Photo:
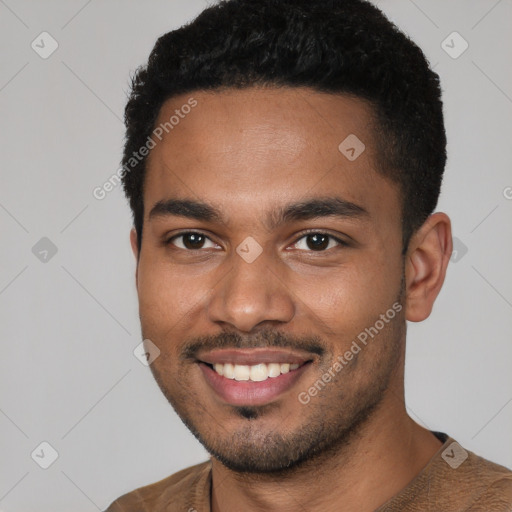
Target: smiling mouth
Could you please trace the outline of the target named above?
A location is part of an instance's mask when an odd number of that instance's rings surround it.
[[[244,349],[234,348],[217,349],[201,351],[194,356],[205,382],[218,399],[228,404],[239,406],[253,406],[262,405],[276,401],[283,397],[303,380],[315,363],[316,357],[309,351],[270,347],[256,347]]]
[[[261,363],[248,365],[228,363],[209,363],[202,361],[197,361],[207,384],[221,400],[228,404],[238,406],[254,406],[263,405],[276,400],[282,395],[293,388],[302,379],[304,374],[313,363],[313,359],[298,363]],[[219,372],[225,373],[222,376]]]
[[[246,365],[231,363],[217,363],[213,364],[205,362],[202,362],[221,376],[231,380],[242,381],[260,382],[275,378],[293,371],[310,362],[311,360],[302,363],[261,363],[250,365]]]

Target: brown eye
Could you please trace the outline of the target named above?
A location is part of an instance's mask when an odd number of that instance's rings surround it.
[[[346,246],[347,244],[341,240],[333,236],[326,233],[314,232],[315,233],[310,233],[303,236],[294,244],[298,246],[302,240],[305,240],[305,245],[303,242],[302,247],[299,247],[302,250],[308,250],[318,252],[322,252],[335,246]],[[335,241],[335,245],[330,245],[331,241]]]
[[[208,241],[214,246],[213,242],[205,235],[201,233],[195,232],[186,232],[175,236],[170,239],[167,243],[172,244],[182,249],[191,251],[195,250],[199,250],[205,248],[205,242]],[[181,239],[181,243],[174,242]]]
[[[323,250],[327,248],[329,244],[329,237],[325,235],[321,234],[313,234],[306,237],[308,247],[312,250]]]

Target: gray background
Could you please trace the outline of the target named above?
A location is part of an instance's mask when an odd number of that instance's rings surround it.
[[[154,482],[184,467],[206,460],[207,454],[180,421],[161,394],[148,369],[132,353],[141,340],[134,277],[135,265],[129,244],[130,213],[119,186],[100,201],[91,192],[118,170],[124,133],[121,121],[131,72],[146,59],[157,37],[191,19],[207,5],[203,0],[131,1],[0,1],[1,64],[0,68],[1,172],[0,205],[1,238],[0,299],[2,354],[0,361],[0,418],[2,463],[0,467],[0,512],[91,511],[104,509],[116,497],[136,487]],[[512,199],[511,146],[512,104],[511,30],[512,0],[382,0],[377,4],[420,45],[442,79],[449,144],[449,159],[439,209],[451,215],[458,250],[430,320],[409,326],[406,383],[408,410],[414,419],[425,426],[449,433],[468,449],[512,468],[512,345],[509,338],[512,331]],[[440,45],[455,30],[470,44],[468,50],[454,59]],[[30,47],[33,40],[48,51],[51,43],[38,35],[47,30],[60,46],[45,60]],[[45,440],[60,454],[47,470],[38,466],[51,455],[47,448],[37,448]],[[447,40],[451,53],[461,51],[462,41],[452,37]],[[58,248],[53,256],[47,241],[38,242],[45,236]]]

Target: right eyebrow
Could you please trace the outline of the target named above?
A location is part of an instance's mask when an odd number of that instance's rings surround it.
[[[178,216],[203,221],[213,221],[221,224],[225,224],[221,214],[217,209],[212,206],[205,203],[187,199],[168,199],[159,201],[153,206],[149,214],[149,220],[155,217]]]

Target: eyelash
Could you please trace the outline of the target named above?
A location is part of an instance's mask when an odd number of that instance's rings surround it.
[[[309,235],[317,234],[321,235],[325,235],[331,239],[335,241],[342,247],[347,247],[349,244],[341,239],[330,234],[325,232],[314,230],[307,230],[300,235],[295,241],[293,245],[297,244],[299,241]],[[174,240],[178,238],[182,237],[188,234],[197,234],[203,236],[207,239],[213,242],[207,235],[199,231],[192,230],[188,230],[174,235],[172,237],[165,241],[165,245],[171,245]],[[306,251],[302,250],[301,252],[319,252],[317,253],[327,252],[333,248],[316,251],[312,251],[314,250]],[[195,250],[193,249],[183,249],[180,247],[176,248],[188,252],[197,252],[202,250],[200,249]]]

